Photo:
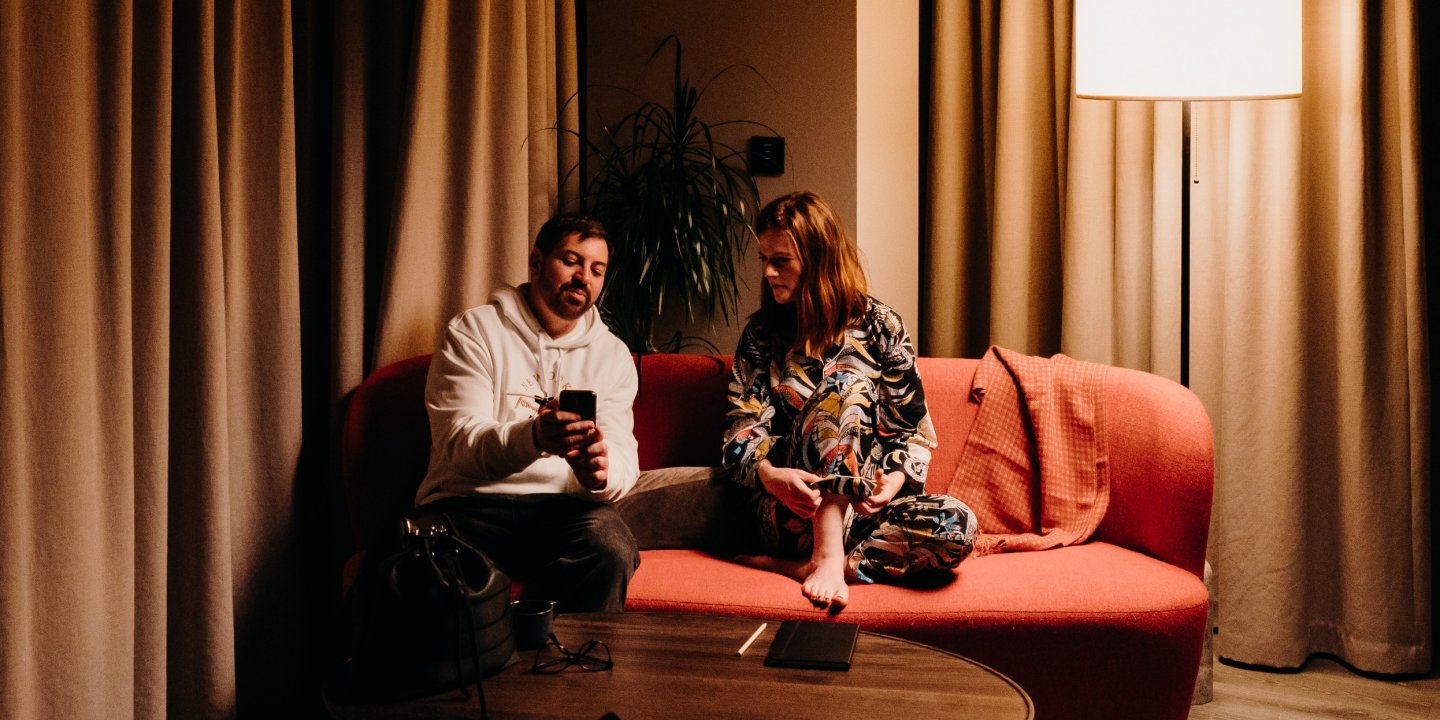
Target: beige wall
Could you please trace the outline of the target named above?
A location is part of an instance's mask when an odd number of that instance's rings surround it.
[[[586,35],[587,86],[614,85],[660,100],[672,68],[669,51],[647,64],[646,59],[665,35],[677,34],[683,42],[685,71],[698,85],[724,67],[738,63],[751,64],[763,80],[748,72],[734,70],[715,81],[700,104],[703,120],[747,119],[761,121],[786,138],[786,173],[758,181],[762,203],[782,193],[800,189],[814,190],[834,205],[865,256],[875,295],[901,311],[914,330],[915,257],[918,180],[914,89],[918,87],[918,51],[914,39],[918,25],[918,0],[807,0],[655,1],[651,0],[590,0],[587,4]],[[690,328],[689,332],[709,338],[724,352],[732,351],[745,317],[759,305],[759,267],[752,247],[739,267],[743,277],[740,316],[728,326]],[[634,97],[619,91],[595,89],[589,99],[592,115],[616,117],[634,106]],[[737,128],[726,139],[742,148],[749,135],[766,134],[763,130]],[[857,113],[858,93],[863,93],[873,112]],[[863,153],[858,127],[868,126]]]
[[[919,313],[919,197],[920,185],[919,130],[919,0],[858,0],[857,6],[857,209],[856,239],[871,283],[871,294],[898,310],[918,348]]]

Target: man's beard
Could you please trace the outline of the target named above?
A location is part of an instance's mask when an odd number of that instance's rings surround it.
[[[558,288],[557,292],[546,299],[547,304],[552,312],[559,316],[568,320],[578,320],[592,305],[591,297],[585,287],[568,283]],[[567,293],[571,290],[575,290],[583,295],[584,300],[578,307],[569,299],[573,297]]]

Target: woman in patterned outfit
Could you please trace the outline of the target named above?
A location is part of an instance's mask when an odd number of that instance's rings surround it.
[[[755,490],[756,513],[771,555],[737,557],[738,561],[795,577],[805,597],[818,607],[839,611],[848,602],[848,583],[912,579],[949,571],[970,553],[977,527],[972,511],[952,497],[923,493],[929,458],[936,441],[908,333],[896,312],[867,294],[867,282],[856,251],[830,205],[813,193],[798,192],[775,199],[761,211],[756,228],[764,277],[761,306],[746,326],[736,351],[729,390],[731,425],[725,436],[723,464],[735,480]]]

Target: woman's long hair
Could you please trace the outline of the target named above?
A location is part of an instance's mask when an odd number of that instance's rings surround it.
[[[762,209],[756,221],[756,235],[777,229],[788,236],[801,266],[799,284],[789,306],[777,304],[767,282],[761,282],[761,306],[757,314],[790,349],[799,349],[807,356],[816,357],[828,347],[841,341],[846,330],[857,325],[863,320],[868,300],[868,283],[855,245],[848,240],[838,214],[821,198],[812,192],[799,191],[776,198]]]

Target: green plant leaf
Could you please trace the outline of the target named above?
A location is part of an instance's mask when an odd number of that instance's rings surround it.
[[[728,322],[737,310],[736,257],[755,241],[752,225],[759,201],[755,178],[750,174],[742,151],[714,138],[716,128],[747,124],[777,134],[765,124],[750,120],[728,120],[710,123],[701,118],[700,105],[706,91],[721,75],[742,70],[764,79],[751,65],[737,64],[722,69],[697,88],[683,73],[683,48],[677,35],[663,39],[649,56],[652,61],[668,48],[673,49],[674,61],[668,105],[642,99],[632,111],[611,122],[600,122],[596,139],[581,138],[588,178],[583,191],[582,206],[606,225],[615,249],[601,302],[602,318],[634,352],[648,352],[658,347],[652,335],[653,322],[668,302],[678,302],[688,321],[713,320],[717,312]],[[677,333],[660,344],[676,350],[691,340]]]

